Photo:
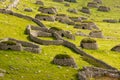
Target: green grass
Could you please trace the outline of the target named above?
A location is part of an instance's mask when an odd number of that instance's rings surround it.
[[[82,60],[81,56],[76,54],[76,53],[69,49],[63,46],[53,46],[55,45],[46,46],[40,45],[42,48],[42,52],[39,54],[35,54],[28,52],[7,51],[0,51],[0,68],[4,69],[10,74],[5,74],[5,75],[4,79],[0,78],[0,80],[50,80],[77,80],[76,75],[79,71],[75,69],[70,67],[64,67],[60,68],[56,65],[51,64],[51,62],[56,55],[59,54],[66,53],[75,59],[75,61],[80,69],[84,66],[91,66],[90,64],[85,61]],[[58,9],[58,14],[62,13],[66,14],[71,17],[77,17],[84,16],[88,18],[89,18],[88,21],[92,21],[96,23],[103,33],[105,37],[105,38],[101,39],[97,38],[94,38],[97,42],[99,46],[99,50],[92,50],[82,49],[85,51],[98,59],[102,60],[107,63],[120,70],[120,53],[116,52],[110,51],[111,48],[118,44],[120,44],[120,23],[114,23],[114,24],[102,22],[103,19],[110,18],[119,20],[120,16],[120,12],[119,8],[115,7],[120,5],[120,0],[115,1],[111,0],[104,0],[102,4],[111,8],[111,12],[101,12],[96,10],[98,9],[94,8],[90,8],[92,14],[88,15],[81,12],[78,12],[78,14],[71,13],[67,12],[67,8],[72,8],[81,9],[82,7],[86,7],[88,1],[89,2],[93,0],[78,0],[78,3],[70,3],[70,7],[63,6],[66,2],[63,3],[53,2],[53,0],[43,0],[44,4],[48,7],[52,6]],[[12,16],[8,15],[0,14],[0,39],[8,37],[15,38],[20,40],[29,41],[27,38],[29,36],[25,34],[25,32],[26,26],[30,24],[35,25],[37,25],[31,21],[30,21]],[[16,12],[35,17],[36,14],[41,14],[41,12],[38,12],[39,5],[34,4],[36,0],[20,0],[20,2],[17,7],[18,9],[13,8],[12,11]],[[89,34],[90,30],[75,29],[74,26],[69,25],[57,22],[58,21],[54,22],[42,21],[48,28],[55,27],[59,28],[60,29],[67,30],[73,33],[74,35],[77,31],[81,31],[85,33],[85,34]],[[80,42],[83,38],[87,38],[86,37],[76,36],[76,40],[72,40],[65,38],[66,39],[75,44],[80,47]],[[34,12],[26,12],[25,13],[24,8],[32,8]],[[48,37],[40,37],[41,39],[48,40],[54,40],[54,38]],[[0,1],[0,8],[4,8],[5,6]],[[10,4],[7,0],[5,3],[6,5]],[[109,39],[106,38],[107,36]]]

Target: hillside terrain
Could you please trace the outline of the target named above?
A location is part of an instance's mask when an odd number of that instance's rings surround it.
[[[81,69],[86,66],[98,67],[103,68],[108,68],[99,64],[106,64],[111,67],[109,68],[114,68],[118,70],[120,70],[120,48],[116,51],[111,51],[111,49],[117,45],[120,47],[118,44],[120,44],[120,0],[102,0],[102,3],[97,5],[100,6],[106,6],[110,8],[110,11],[105,12],[101,11],[98,11],[98,8],[88,7],[87,8],[88,3],[94,1],[92,0],[77,0],[77,2],[67,2],[66,0],[62,2],[57,2],[57,0],[39,0],[43,3],[41,4],[36,4],[36,0],[0,0],[0,40],[1,40],[5,38],[12,38],[23,41],[32,43],[39,46],[40,50],[39,54],[23,50],[24,51],[4,50],[0,50],[0,80],[80,80],[77,75],[80,69]],[[54,37],[56,33],[49,30],[55,29],[59,31],[60,30],[64,30],[64,33],[61,34],[63,43],[59,45],[53,45],[52,43],[48,43],[52,45],[43,45],[47,43],[42,43],[35,42],[32,38],[31,40],[32,31],[37,33],[37,29],[40,30],[38,29],[45,26],[48,30],[46,35],[53,35],[51,36],[46,36],[48,37],[38,34],[37,35],[38,39],[54,41],[56,40],[56,36],[54,39]],[[54,57],[59,54],[67,54],[73,58],[76,63],[77,67],[73,68],[74,67],[56,65],[52,62],[54,58]],[[94,50],[95,49],[89,49],[81,48],[80,42],[85,38],[87,38],[94,39],[96,43],[97,41],[98,48]],[[55,9],[56,13],[55,14],[47,13],[41,11],[40,8],[52,8],[51,10]],[[76,51],[76,50],[69,48],[71,47],[66,46],[67,41],[70,43],[74,44],[81,52],[81,53]],[[89,23],[94,23],[96,27],[91,29],[87,29],[91,27],[84,27],[78,28],[85,23],[87,23],[85,25]],[[98,32],[102,32],[102,37],[101,37],[95,36],[97,37],[90,36],[90,32],[92,32],[93,31]],[[96,59],[84,59],[84,54],[82,55],[82,52],[91,56]],[[90,13],[84,13],[80,10],[84,7],[90,10]],[[39,28],[31,30],[33,29],[27,31],[30,25],[31,25]],[[26,18],[24,18],[19,15],[20,16],[13,15],[16,13],[20,14],[23,16],[29,16]],[[65,19],[66,15],[67,17],[65,20],[59,19],[59,15],[63,16]],[[5,74],[1,74],[1,69],[5,70]],[[99,60],[104,62],[100,63],[93,60]],[[75,21],[69,18],[74,18],[78,20],[79,21]],[[114,22],[105,21],[103,21],[107,19],[107,20],[111,20]],[[46,18],[41,18],[38,16],[43,16]],[[99,79],[102,80],[110,80],[108,79]],[[17,5],[15,6],[11,5],[13,4]],[[51,18],[52,15],[55,18]],[[58,15],[58,19],[57,21],[57,17]],[[34,34],[35,36],[36,38],[36,34]],[[42,29],[41,32],[43,32]],[[11,12],[8,11],[13,11]],[[35,20],[37,19],[38,21]],[[74,26],[79,26],[77,27]],[[114,79],[117,80],[119,79]]]

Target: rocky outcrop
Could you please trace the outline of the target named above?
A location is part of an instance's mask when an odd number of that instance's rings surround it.
[[[8,50],[9,49],[17,51],[23,51],[23,50],[35,53],[40,53],[41,51],[40,47],[38,45],[28,42],[18,40],[11,38],[6,38],[0,41],[0,50]]]
[[[105,69],[94,67],[82,67],[84,68],[80,70],[78,74],[78,80],[90,80],[91,78],[97,80],[97,79],[104,80],[119,80],[120,78],[120,71],[116,70]]]

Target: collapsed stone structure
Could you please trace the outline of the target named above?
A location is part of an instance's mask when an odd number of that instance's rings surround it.
[[[105,6],[99,6],[98,11],[107,12],[111,11],[110,10],[110,8]]]
[[[78,80],[90,80],[92,78],[96,80],[119,80],[120,78],[120,71],[116,70],[105,69],[94,67],[82,67],[84,68],[80,70],[78,74]]]
[[[41,0],[37,0],[35,3],[35,4],[44,6],[44,4]]]
[[[95,2],[99,4],[102,4],[102,0],[93,0],[93,2]]]
[[[70,8],[66,11],[77,14],[78,12],[78,10],[74,8],[72,8],[74,9]]]
[[[104,38],[103,33],[102,35],[102,31],[91,31],[89,34],[90,37],[99,38]]]
[[[115,46],[110,50],[113,51],[120,52],[120,44]]]
[[[94,2],[88,2],[87,7],[98,8],[98,4]]]
[[[27,51],[35,53],[40,53],[41,52],[41,48],[39,47],[40,46],[29,42],[17,40],[12,38],[6,38],[1,40],[0,41],[0,50],[8,50],[9,49],[17,51]]]
[[[118,21],[114,19],[104,19],[103,22],[112,23],[117,23]]]
[[[77,22],[81,22],[82,21],[81,18],[77,17],[69,17],[72,21]]]
[[[50,15],[48,15],[36,14],[35,18],[39,20],[48,21],[50,21],[54,22],[55,21],[55,17]]]
[[[72,67],[77,68],[77,66],[73,58],[70,56],[66,54],[59,54],[55,56],[53,60],[53,63],[61,66],[68,66]]]
[[[53,14],[57,14],[57,9],[53,7],[39,7],[38,11],[43,12],[41,13]]]
[[[54,0],[52,1],[59,2],[64,2],[64,0]]]
[[[72,2],[77,2],[77,0],[65,0],[63,1]]]
[[[24,11],[28,12],[32,12],[33,10],[30,8],[25,8]]]
[[[90,38],[85,38],[83,39],[82,39],[80,43],[80,47],[87,49],[94,49],[94,50],[98,49],[98,46],[95,40]]]

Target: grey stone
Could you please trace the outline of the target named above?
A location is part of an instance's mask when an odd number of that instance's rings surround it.
[[[30,8],[25,8],[24,11],[28,12],[32,12],[32,9]]]
[[[87,7],[98,8],[98,4],[94,2],[89,2],[87,5]]]
[[[93,31],[89,33],[90,38],[91,37],[98,38],[104,38],[102,31]]]
[[[91,13],[89,8],[86,7],[82,7],[82,9],[80,11],[84,13],[90,14]]]
[[[99,6],[98,11],[107,12],[111,11],[110,10],[110,8],[105,6]]]

